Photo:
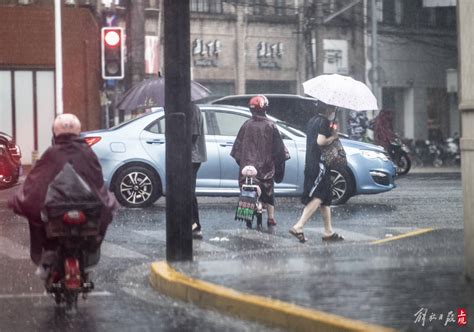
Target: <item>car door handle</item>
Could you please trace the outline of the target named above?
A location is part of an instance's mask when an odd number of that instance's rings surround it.
[[[223,147],[232,146],[233,146],[233,142],[227,142],[225,143],[220,143],[219,145]]]
[[[165,140],[159,139],[155,139],[151,140],[147,140],[146,143],[149,144],[164,144],[165,142]]]

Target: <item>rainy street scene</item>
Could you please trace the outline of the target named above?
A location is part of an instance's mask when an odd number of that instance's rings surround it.
[[[458,324],[446,319],[450,311],[457,317],[457,308],[473,309],[473,287],[463,281],[463,234],[460,172],[455,169],[443,169],[444,172],[412,173],[397,182],[398,188],[388,193],[356,197],[348,204],[333,208],[334,229],[345,236],[344,243],[325,243],[321,241],[322,223],[320,215],[313,218],[305,229],[309,240],[303,244],[295,241],[287,231],[299,214],[302,206],[297,198],[276,198],[281,207],[276,213],[279,223],[270,230],[265,224],[261,232],[246,229],[245,223],[234,221],[235,198],[198,197],[204,239],[193,243],[194,263],[181,262],[174,267],[190,276],[247,293],[259,295],[350,318],[402,330],[454,331]],[[151,261],[165,259],[166,233],[165,203],[161,199],[151,208],[141,210],[121,208],[109,229],[102,250],[102,258],[93,276],[96,287],[87,300],[79,299],[77,315],[69,317],[55,308],[53,299],[45,295],[42,282],[35,275],[28,253],[28,231],[26,222],[5,209],[5,201],[15,188],[1,192],[0,203],[4,217],[1,222],[1,262],[4,279],[0,291],[0,314],[3,331],[85,330],[96,331],[117,330],[121,331],[190,330],[263,331],[271,328],[206,309],[165,296],[153,290],[147,281]],[[425,320],[417,319],[418,310],[429,310]],[[436,320],[428,318],[436,313]]]
[[[474,91],[472,58],[474,1],[465,0],[0,0],[0,271],[0,332],[28,331],[474,331],[474,130]]]

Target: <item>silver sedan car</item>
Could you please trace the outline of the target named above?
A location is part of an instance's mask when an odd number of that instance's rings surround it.
[[[144,207],[153,204],[157,199],[166,194],[165,157],[165,115],[162,108],[156,108],[151,112],[109,129],[82,133],[86,140],[97,155],[102,166],[105,182],[114,193],[121,204],[127,207]],[[204,125],[208,157],[208,161],[202,164],[198,172],[196,193],[203,196],[237,196],[240,192],[238,185],[238,167],[230,152],[236,136],[242,124],[252,116],[247,108],[222,105],[200,105],[205,120]],[[333,188],[333,204],[342,204],[354,195],[380,193],[394,188],[395,169],[393,164],[388,158],[383,148],[370,144],[341,139],[348,158],[348,167],[332,170]],[[269,116],[277,125],[291,157],[286,163],[286,169],[283,181],[275,186],[275,194],[282,196],[294,196],[301,195],[303,187],[306,140],[304,133],[277,119]]]

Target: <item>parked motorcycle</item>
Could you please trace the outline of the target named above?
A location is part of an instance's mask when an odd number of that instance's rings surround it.
[[[435,167],[441,167],[443,164],[443,150],[441,145],[432,140],[416,140],[414,147],[414,151],[416,159],[416,164],[419,166],[424,166],[431,165]]]
[[[14,185],[18,180],[21,174],[22,169],[21,162],[21,151],[19,147],[15,143],[12,137],[7,134],[0,132],[0,189],[8,188]]]
[[[460,154],[459,141],[459,136],[455,135],[454,137],[449,137],[444,141],[442,158],[445,164],[450,165],[460,165],[461,158]]]
[[[391,141],[389,146],[388,153],[390,158],[394,163],[396,165],[396,169],[397,175],[404,175],[408,173],[411,167],[411,159],[409,155],[410,153],[408,146],[403,143],[401,139],[397,136],[394,140]]]

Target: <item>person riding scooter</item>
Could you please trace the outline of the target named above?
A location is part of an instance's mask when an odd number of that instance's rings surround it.
[[[9,202],[9,206],[18,214],[24,216],[28,219],[30,234],[30,253],[32,261],[38,266],[37,274],[44,278],[47,278],[47,271],[42,271],[52,253],[58,249],[57,241],[46,236],[44,212],[45,202],[49,186],[66,166],[72,166],[73,171],[84,180],[101,202],[99,234],[95,239],[92,250],[97,250],[100,246],[105,235],[107,227],[112,220],[112,214],[117,204],[114,197],[107,189],[103,180],[102,170],[97,157],[84,140],[79,137],[81,130],[81,124],[78,118],[72,114],[61,114],[56,117],[53,124],[53,145],[47,149],[31,170],[21,187]],[[65,195],[74,194],[65,192]]]
[[[393,129],[393,117],[394,115],[392,110],[388,109],[384,109],[380,111],[378,116],[371,121],[370,129],[374,130],[374,144],[382,146],[388,152],[390,148],[390,143],[394,140],[396,136]]]

